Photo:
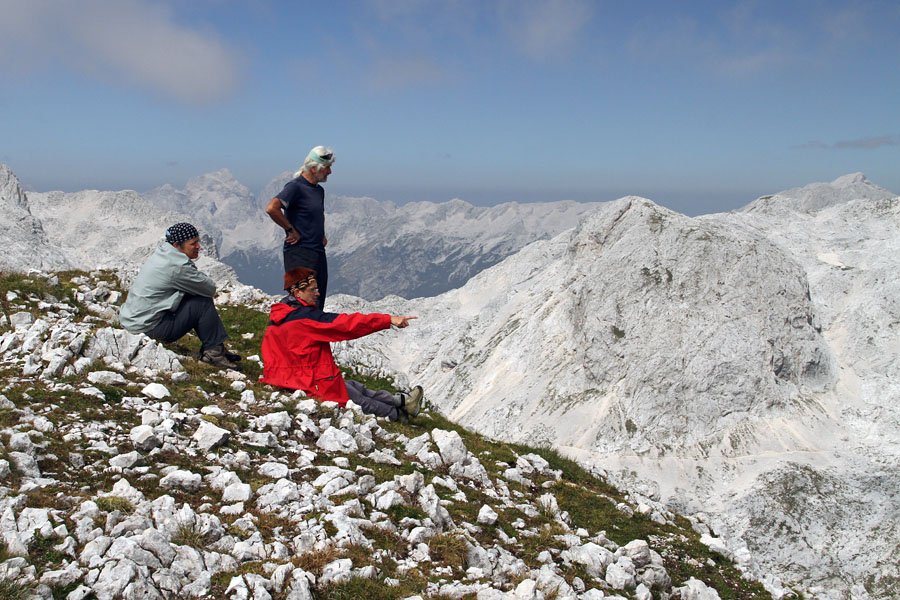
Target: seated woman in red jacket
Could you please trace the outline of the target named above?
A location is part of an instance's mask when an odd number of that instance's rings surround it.
[[[415,316],[393,316],[385,314],[350,314],[326,313],[316,307],[316,299],[319,294],[314,271],[301,266],[286,272],[283,285],[290,294],[271,307],[269,323],[262,342],[263,374],[260,381],[274,386],[302,391],[322,401],[332,401],[344,406],[349,398],[361,407],[364,413],[389,418],[392,422],[418,416],[424,401],[422,388],[418,385],[410,391],[393,395],[384,390],[374,391],[353,380],[344,380],[332,356],[330,342],[354,339],[391,327],[405,328]]]

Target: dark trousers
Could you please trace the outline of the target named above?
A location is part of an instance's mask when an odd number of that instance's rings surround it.
[[[316,280],[320,294],[316,304],[323,310],[326,297],[328,277],[327,258],[324,251],[320,252],[319,251],[294,245],[285,245],[283,250],[284,258],[284,268],[285,272],[298,267],[305,267],[316,271]]]
[[[347,390],[349,398],[355,403],[360,406],[365,414],[371,414],[381,417],[387,417],[392,421],[397,421],[399,417],[399,410],[395,403],[394,396],[387,391],[383,390],[376,391],[367,388],[361,383],[351,380],[345,380]]]
[[[223,324],[214,305],[212,298],[186,294],[175,311],[166,311],[161,321],[151,330],[146,334],[152,338],[165,342],[173,342],[184,336],[187,332],[194,330],[201,341],[201,353],[206,350],[222,344],[228,337]]]

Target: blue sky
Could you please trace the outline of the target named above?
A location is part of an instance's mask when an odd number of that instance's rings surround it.
[[[169,182],[179,188],[191,177],[226,167],[255,193],[274,176],[297,167],[310,147],[323,143],[336,149],[337,160],[327,191],[397,201],[460,199],[483,205],[504,201],[607,200],[634,193],[688,214],[729,210],[765,194],[861,170],[880,186],[900,193],[900,5],[897,1],[647,2],[564,0],[414,0],[302,1],[0,0],[0,159],[32,190],[149,189]]]

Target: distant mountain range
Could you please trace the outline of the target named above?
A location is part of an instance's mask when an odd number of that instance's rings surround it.
[[[473,275],[507,257],[534,240],[548,238],[574,226],[585,215],[595,210],[600,203],[559,202],[531,204],[508,203],[492,207],[476,207],[458,199],[444,203],[418,202],[401,206],[368,198],[354,198],[326,195],[326,231],[329,241],[329,293],[349,293],[372,301],[393,293],[408,298],[434,295],[462,285]],[[191,179],[182,191],[166,185],[142,195],[154,208],[184,213],[213,236],[221,260],[232,267],[243,282],[273,293],[281,290],[283,232],[265,215],[264,208],[290,178],[290,173],[283,173],[271,181],[258,196],[254,196],[225,169]]]
[[[332,296],[329,309],[420,315],[403,334],[379,334],[335,346],[338,358],[425,387],[429,400],[443,415],[496,439],[550,445],[648,497],[685,512],[704,512],[738,561],[748,549],[757,562],[744,561],[743,568],[764,580],[777,597],[794,587],[815,598],[896,598],[900,569],[895,559],[900,531],[900,337],[900,198],[857,173],[760,198],[736,212],[690,218],[634,196],[603,204],[554,203],[477,208],[458,201],[397,206],[369,199],[327,198],[330,255],[343,285],[370,299],[397,292],[374,303],[352,296]],[[15,243],[30,250],[5,269],[58,264],[135,267],[170,220],[187,216],[207,230],[214,255],[275,278],[280,278],[279,232],[260,209],[288,175],[276,179],[256,198],[224,170],[192,180],[183,191],[165,187],[143,195],[126,192],[24,194],[7,168],[0,166],[0,207]]]

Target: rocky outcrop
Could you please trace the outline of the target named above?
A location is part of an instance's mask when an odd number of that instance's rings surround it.
[[[71,268],[72,263],[57,246],[50,242],[39,219],[32,214],[29,199],[16,177],[6,165],[0,163],[0,241],[4,250],[0,255],[0,269],[23,272],[32,269],[62,269]]]
[[[19,363],[24,376],[38,375],[40,379],[48,380],[80,374],[98,363],[104,363],[122,370],[145,371],[150,373],[183,371],[183,366],[176,355],[145,335],[136,335],[116,327],[104,327],[97,329],[95,325],[78,317],[81,309],[65,300],[75,300],[96,316],[110,320],[117,320],[116,303],[121,301],[122,293],[110,289],[107,282],[97,282],[82,276],[78,284],[81,288],[70,298],[61,299],[49,296],[37,301],[43,314],[36,319],[30,312],[22,311],[12,313],[10,320],[13,329],[0,334],[0,351],[7,363]]]

